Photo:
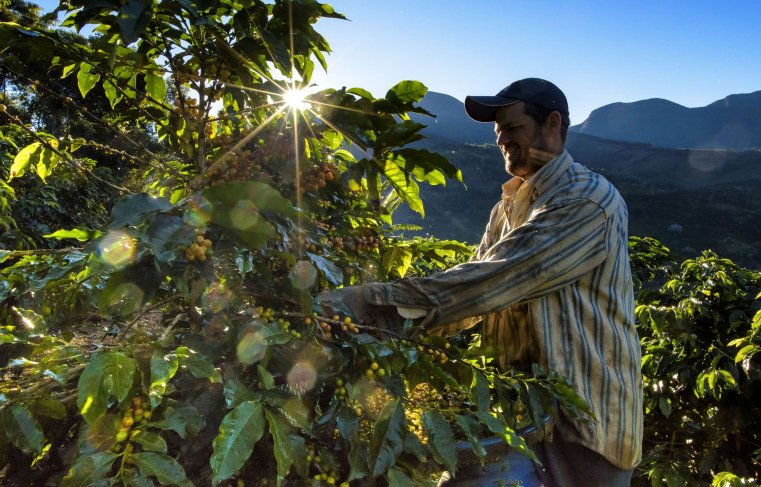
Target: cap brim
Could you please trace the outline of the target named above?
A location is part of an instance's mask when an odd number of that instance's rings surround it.
[[[499,108],[516,103],[521,100],[515,100],[497,96],[466,96],[464,105],[466,112],[471,119],[480,122],[492,122],[496,121],[496,115]]]

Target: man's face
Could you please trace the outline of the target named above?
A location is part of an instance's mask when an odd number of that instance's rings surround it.
[[[495,130],[497,137],[497,144],[500,148],[504,157],[506,170],[509,174],[526,179],[530,177],[548,161],[555,157],[548,153],[548,148],[541,125],[536,123],[530,116],[524,114],[524,102],[517,102],[500,108],[496,115]]]

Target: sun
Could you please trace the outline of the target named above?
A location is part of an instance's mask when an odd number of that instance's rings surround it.
[[[287,106],[294,110],[300,111],[304,111],[309,107],[309,103],[305,98],[308,94],[306,90],[300,89],[288,89],[281,95],[284,101]]]

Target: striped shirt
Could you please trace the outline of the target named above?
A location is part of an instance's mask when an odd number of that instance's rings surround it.
[[[598,420],[585,423],[560,416],[556,432],[566,440],[577,442],[599,453],[619,468],[631,469],[641,461],[643,414],[640,344],[634,323],[633,289],[627,249],[628,219],[627,207],[617,190],[603,177],[574,162],[566,151],[541,168],[528,182],[514,177],[503,186],[503,198],[494,208],[482,240],[472,261],[425,278],[407,278],[391,283],[365,285],[365,298],[370,304],[395,306],[426,312],[422,324],[432,331],[450,334],[474,325],[483,318],[482,345],[494,345],[504,350],[500,364],[526,368],[535,362],[570,379],[577,393],[586,400]]]

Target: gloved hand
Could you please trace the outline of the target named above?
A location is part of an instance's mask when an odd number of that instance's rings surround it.
[[[324,290],[315,298],[314,305],[317,311],[325,315],[331,315],[341,313],[350,317],[361,323],[367,323],[373,320],[371,305],[365,301],[363,288],[359,286],[354,286],[331,290]]]
[[[398,332],[402,330],[404,319],[399,315],[395,306],[381,306],[370,304],[365,300],[363,286],[352,286],[333,290],[325,290],[317,296],[314,303],[319,313],[332,315],[338,313],[343,313],[360,323],[382,329]]]

